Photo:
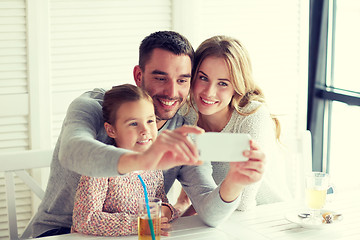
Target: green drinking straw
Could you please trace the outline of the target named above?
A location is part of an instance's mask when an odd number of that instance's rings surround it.
[[[139,178],[144,190],[145,201],[147,210],[148,220],[149,225],[151,233],[152,239],[153,240],[155,240],[155,236],[153,223],[151,217],[149,203],[147,191],[146,186],[143,180],[139,174],[138,177]]]

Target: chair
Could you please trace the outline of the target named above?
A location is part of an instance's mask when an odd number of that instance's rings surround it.
[[[10,239],[19,239],[18,232],[16,211],[15,194],[15,190],[14,175],[17,175],[41,200],[44,196],[44,191],[32,177],[28,174],[27,169],[31,169],[49,167],[52,159],[53,149],[46,149],[44,150],[27,150],[16,152],[10,152],[0,153],[0,172],[4,172],[7,200],[8,215],[9,231]],[[25,236],[29,235],[29,233],[22,234]]]
[[[287,177],[287,181],[289,189],[292,195],[296,199],[300,199],[304,198],[305,180],[305,174],[312,171],[312,148],[311,131],[306,130],[299,133],[286,141],[286,146],[289,147],[284,153],[286,158]]]

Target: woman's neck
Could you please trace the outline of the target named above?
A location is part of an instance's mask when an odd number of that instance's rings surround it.
[[[198,126],[202,128],[207,132],[221,132],[230,120],[233,111],[230,107],[225,110],[226,111],[216,113],[211,115],[204,115],[200,113],[199,114],[199,118],[197,124]]]

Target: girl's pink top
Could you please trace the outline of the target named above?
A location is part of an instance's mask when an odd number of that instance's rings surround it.
[[[149,197],[157,197],[162,199],[163,204],[169,207],[173,213],[170,221],[178,217],[178,212],[168,202],[164,188],[164,180],[162,171],[158,170],[146,171],[134,172],[117,177],[101,178],[82,176],[79,183],[75,197],[73,216],[72,232],[77,232],[85,234],[103,236],[116,236],[137,234],[137,228],[138,206],[139,199],[144,198],[144,193],[142,185],[137,175],[140,174],[146,185]]]

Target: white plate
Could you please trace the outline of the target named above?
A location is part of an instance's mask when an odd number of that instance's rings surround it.
[[[322,224],[314,224],[307,221],[309,219],[307,218],[302,218],[297,215],[300,213],[305,213],[309,211],[304,210],[306,211],[297,211],[291,212],[287,214],[285,216],[288,221],[298,224],[305,228],[317,228],[315,229],[321,228],[325,228],[333,226],[338,224],[342,221],[343,217],[342,215],[338,217],[335,218],[332,223],[327,223],[323,222]],[[325,210],[321,210],[321,214],[328,212],[333,214],[333,215],[337,214],[336,212],[329,210],[323,209]]]

